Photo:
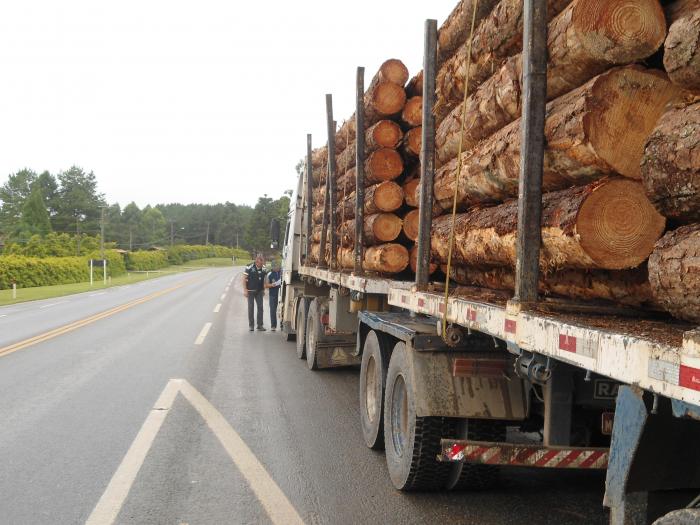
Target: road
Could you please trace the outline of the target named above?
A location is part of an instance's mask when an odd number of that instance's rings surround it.
[[[0,524],[24,524],[104,522],[158,524],[282,523],[390,523],[521,524],[607,523],[602,507],[603,477],[600,473],[520,470],[506,472],[498,489],[474,493],[401,494],[392,488],[385,470],[383,454],[365,449],[358,424],[358,374],[356,370],[309,371],[280,333],[248,332],[245,305],[238,283],[241,268],[223,268],[174,275],[119,288],[0,308]]]

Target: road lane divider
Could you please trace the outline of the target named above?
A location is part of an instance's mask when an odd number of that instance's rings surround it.
[[[194,343],[196,345],[201,345],[204,341],[208,333],[211,328],[212,324],[211,322],[207,322],[203,327],[196,339]]]
[[[222,305],[220,304],[222,303],[218,303],[215,307],[213,311],[213,313],[217,313],[219,312]]]
[[[42,342],[46,341],[88,325],[159,297],[165,295],[194,282],[200,279],[192,279],[166,289],[155,292],[143,297],[88,317],[59,327],[54,329],[32,337],[0,348],[0,357],[2,357]]]
[[[170,379],[150,412],[92,512],[86,521],[86,525],[110,525],[116,520],[157,435],[179,392],[197,412],[221,444],[235,466],[247,482],[270,519],[276,525],[303,525],[304,522],[293,505],[244,441],[223,416],[203,395],[184,379]]]
[[[60,301],[55,303],[52,303],[40,306],[39,309],[43,309],[51,307],[62,304],[68,303],[70,301],[65,300],[64,301]]]
[[[220,296],[220,300],[222,300],[223,301],[226,297],[226,293],[225,293]]]

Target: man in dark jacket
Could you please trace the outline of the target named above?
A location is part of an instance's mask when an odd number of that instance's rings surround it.
[[[269,302],[271,326],[271,331],[276,331],[277,325],[277,320],[276,313],[278,302],[278,296],[281,283],[281,275],[279,263],[274,263],[272,271],[268,273],[267,278],[266,286],[269,290]]]
[[[263,324],[263,298],[265,286],[265,278],[267,271],[264,267],[264,259],[262,254],[258,254],[253,262],[245,268],[244,279],[244,294],[248,302],[248,308],[249,330],[253,331],[255,326],[254,319],[254,302],[257,306],[257,329],[260,331],[265,331]]]

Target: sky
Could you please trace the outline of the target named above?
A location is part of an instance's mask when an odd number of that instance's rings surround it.
[[[412,75],[421,70],[424,20],[433,17],[441,24],[458,0],[411,2],[389,0],[315,1],[147,0],[111,2],[74,0],[26,0],[0,3],[0,185],[9,175],[23,168],[56,173],[75,164],[96,174],[100,190],[110,202],[146,204],[231,202],[253,205],[263,193],[276,198],[296,185],[295,165],[306,153],[306,133],[312,133],[315,147],[326,143],[325,93],[333,93],[334,116],[340,123],[353,113],[356,66],[365,66],[366,86],[382,61],[390,57],[402,59]]]

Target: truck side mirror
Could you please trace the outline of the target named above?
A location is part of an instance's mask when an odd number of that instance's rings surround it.
[[[271,222],[270,231],[270,235],[272,242],[271,248],[275,248],[279,245],[280,237],[280,224],[278,219],[273,219]]]

